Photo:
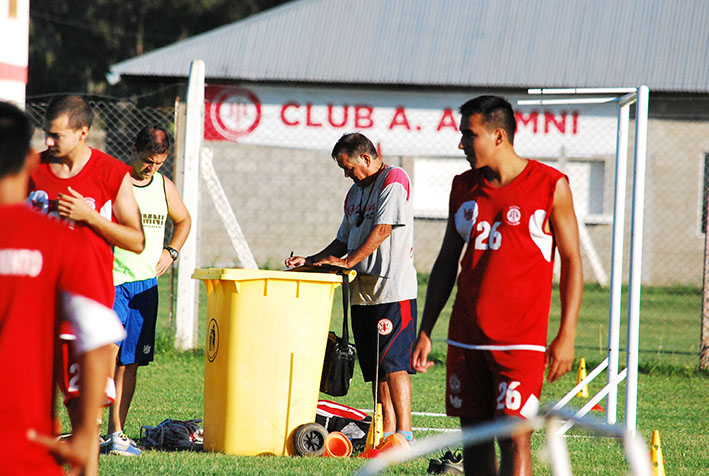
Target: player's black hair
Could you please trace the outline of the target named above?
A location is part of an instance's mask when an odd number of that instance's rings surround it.
[[[7,102],[0,101],[0,177],[17,174],[22,170],[30,150],[30,144],[34,129],[28,116],[24,112],[14,105]]]
[[[331,155],[333,159],[336,159],[339,155],[344,154],[351,159],[357,159],[362,154],[368,154],[372,159],[376,159],[378,155],[376,148],[372,142],[367,137],[360,133],[350,133],[348,134],[344,134],[337,142],[333,148]]]
[[[169,132],[159,125],[151,125],[142,128],[138,133],[135,140],[134,145],[136,153],[145,152],[152,154],[169,154],[172,146],[172,137]]]
[[[69,125],[72,130],[77,130],[83,127],[91,127],[93,119],[93,112],[89,104],[83,97],[76,95],[71,95],[67,96],[61,96],[52,100],[45,111],[45,121],[48,122],[52,121],[63,115],[67,115],[69,119]]]
[[[514,112],[510,103],[502,97],[489,95],[483,95],[470,100],[460,106],[459,111],[462,116],[469,117],[475,114],[481,114],[483,118],[483,123],[489,130],[494,129],[501,128],[505,130],[511,144],[514,144],[514,137],[516,130],[516,124]]]

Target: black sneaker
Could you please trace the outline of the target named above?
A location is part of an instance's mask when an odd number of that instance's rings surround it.
[[[427,473],[432,474],[441,474],[442,461],[438,458],[434,458],[430,460],[429,465],[427,471]]]
[[[464,474],[463,459],[462,452],[458,451],[454,453],[448,450],[444,455],[441,461],[441,466],[438,474]]]
[[[455,453],[449,450],[448,450],[439,458],[434,458],[430,460],[427,472],[431,474],[464,474],[462,459],[462,453],[459,449]]]

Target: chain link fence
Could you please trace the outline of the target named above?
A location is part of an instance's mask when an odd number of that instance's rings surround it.
[[[385,163],[404,167],[412,180],[415,215],[415,261],[418,272],[428,274],[440,248],[446,222],[449,187],[454,175],[470,168],[461,151],[456,149],[459,140],[457,106],[477,94],[459,95],[434,111],[426,105],[427,95],[407,91],[405,108],[384,93],[372,91],[369,103],[351,97],[346,104],[329,90],[311,91],[313,102],[286,94],[276,97],[272,90],[257,90],[256,102],[242,91],[242,98],[221,101],[222,110],[215,109],[215,94],[207,95],[204,147],[211,149],[216,175],[260,268],[280,268],[291,251],[304,256],[315,253],[332,241],[341,222],[344,196],[351,184],[330,156],[331,147],[344,132],[361,131],[380,148]],[[632,204],[633,123],[631,119],[624,255],[624,281],[627,285],[631,207],[643,206],[645,211],[642,274],[641,320],[647,324],[641,337],[641,358],[696,367],[701,319],[704,242],[709,164],[709,99],[655,99],[651,94],[648,148],[646,203]],[[580,226],[586,290],[579,325],[598,327],[598,337],[577,342],[582,353],[598,353],[600,361],[606,352],[615,174],[615,158],[617,113],[615,104],[600,105],[516,107],[518,130],[514,145],[519,154],[557,167],[569,176]],[[140,127],[155,122],[176,131],[174,109],[140,108],[127,101],[90,100],[97,114],[90,136],[91,145],[127,162],[132,141]],[[241,265],[206,187],[200,187],[200,207],[197,234],[200,266],[232,267]],[[47,101],[28,100],[27,109],[39,128]],[[173,179],[173,155],[162,170]],[[37,136],[37,150],[42,150],[42,136]]]
[[[378,147],[386,163],[403,167],[412,180],[415,215],[415,261],[418,272],[428,274],[439,251],[446,223],[449,188],[454,175],[470,168],[461,151],[457,150],[459,138],[457,106],[478,94],[460,95],[432,112],[428,93],[392,92],[393,99],[379,91],[367,91],[356,97],[328,89],[313,91],[296,90],[280,94],[273,88],[246,85],[229,93],[219,89],[206,96],[205,146],[213,150],[214,166],[259,266],[279,268],[290,251],[306,256],[322,249],[334,238],[342,217],[344,195],[351,184],[329,155],[332,147],[343,132],[363,131]],[[631,107],[628,178],[625,196],[624,293],[622,316],[625,322],[630,245],[632,206],[645,207],[642,273],[641,319],[644,323],[640,360],[696,367],[699,351],[707,178],[709,163],[709,99],[654,99],[651,94],[645,204],[632,204],[635,109]],[[601,360],[606,354],[614,201],[617,106],[613,103],[576,106],[516,106],[518,131],[514,146],[520,155],[542,161],[568,174],[580,226],[586,290],[579,325],[593,328],[592,336],[578,341],[580,355]],[[210,210],[210,199],[201,202],[201,262],[206,266],[239,266],[222,226]],[[520,94],[509,98],[513,104],[527,96]],[[550,333],[556,332],[556,322],[551,322]],[[621,349],[627,332],[623,325]]]
[[[148,125],[159,125],[174,135],[175,125],[175,117],[174,108],[138,107],[135,103],[128,101],[86,98],[95,113],[88,141],[89,146],[99,149],[126,163],[130,162],[132,155],[132,146],[139,130]],[[31,118],[35,129],[35,134],[33,138],[33,146],[34,150],[40,151],[45,149],[43,127],[45,111],[52,98],[28,98],[26,105],[26,111]],[[159,172],[174,180],[175,162],[175,156],[172,152]],[[170,240],[171,224],[168,220],[166,242]]]

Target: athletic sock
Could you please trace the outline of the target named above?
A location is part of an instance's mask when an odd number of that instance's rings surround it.
[[[398,431],[396,432],[402,435],[409,441],[413,440],[413,435],[412,431]]]
[[[382,442],[383,441],[387,439],[387,438],[393,434],[393,432],[383,432]]]

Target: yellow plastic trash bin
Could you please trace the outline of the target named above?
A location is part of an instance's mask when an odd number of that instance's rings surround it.
[[[298,426],[315,420],[320,381],[335,289],[341,285],[342,277],[336,274],[253,270],[230,268],[196,269],[192,277],[205,281],[208,297],[204,384],[204,449],[238,455],[274,454],[279,455],[295,454],[292,435]]]

